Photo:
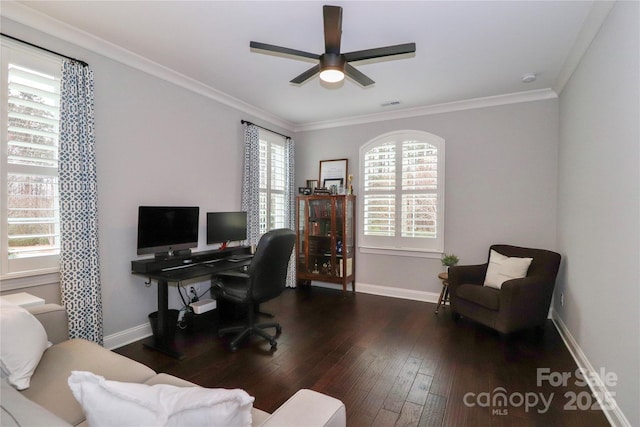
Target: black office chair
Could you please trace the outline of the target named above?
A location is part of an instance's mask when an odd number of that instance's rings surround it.
[[[255,308],[261,303],[272,299],[280,295],[285,288],[288,265],[296,238],[295,232],[289,229],[278,229],[267,232],[261,237],[254,256],[246,272],[233,272],[221,273],[218,277],[218,282],[214,288],[214,292],[217,296],[248,307],[247,313],[248,319],[245,325],[223,328],[219,330],[219,336],[239,332],[230,343],[230,349],[235,352],[241,340],[253,334],[257,334],[269,341],[272,350],[276,349],[277,343],[275,337],[266,333],[263,329],[274,327],[278,335],[281,331],[281,326],[276,322],[256,323],[255,319],[256,315]]]

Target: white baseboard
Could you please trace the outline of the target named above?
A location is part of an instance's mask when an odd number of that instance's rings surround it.
[[[422,291],[375,285],[361,283],[357,283],[355,291],[370,294],[405,299],[433,303],[437,303],[440,295],[440,293]]]
[[[112,350],[142,339],[152,335],[151,327],[149,323],[147,323],[140,325],[109,335],[104,338],[104,347],[110,350]]]
[[[389,297],[413,300],[417,301],[433,303],[437,303],[440,294],[436,293],[391,287],[361,283],[356,283],[356,292]],[[342,285],[334,284],[323,282],[317,282],[313,281],[312,286],[324,288],[335,289],[342,290]],[[353,289],[349,283],[346,290],[350,291]]]
[[[612,426],[631,427],[631,425],[617,404],[614,397],[601,380],[599,373],[594,368],[565,324],[556,311],[552,309],[551,314],[552,319],[559,333],[566,345],[578,367],[586,372],[585,377],[595,380],[588,383],[592,392],[597,399],[606,417]]]

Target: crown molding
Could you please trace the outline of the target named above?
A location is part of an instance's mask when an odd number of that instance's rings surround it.
[[[465,100],[406,109],[390,112],[378,113],[347,118],[343,119],[310,123],[295,126],[295,132],[299,132],[354,125],[363,124],[385,120],[392,120],[408,118],[466,110],[499,106],[518,103],[539,101],[543,100],[554,99],[558,97],[557,93],[551,89],[543,89]]]
[[[369,123],[385,120],[393,120],[473,109],[558,98],[557,92],[552,89],[543,89],[465,100],[373,114],[348,117],[343,119],[305,123],[297,125],[282,118],[229,95],[221,91],[107,41],[34,10],[13,0],[2,0],[2,16],[79,47],[121,63],[190,91],[214,100],[258,119],[264,120],[293,133],[307,131]],[[602,12],[596,15],[602,16]]]
[[[214,88],[114,44],[34,10],[12,0],[8,1],[2,0],[2,16],[62,40],[118,62],[206,97],[214,100],[230,107],[283,128],[290,132],[294,132],[294,124]]]

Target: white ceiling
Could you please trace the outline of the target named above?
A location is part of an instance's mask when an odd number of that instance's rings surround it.
[[[93,49],[98,41],[111,50],[122,48],[137,56],[167,68],[233,100],[274,116],[291,129],[348,118],[522,92],[561,88],[566,69],[589,21],[590,14],[598,1],[326,1],[254,1],[20,1],[21,10],[38,11],[91,35]],[[322,54],[324,46],[322,4],[343,6],[342,52],[413,42],[417,45],[415,55],[404,59],[351,63],[377,83],[364,89],[349,78],[336,88],[324,87],[317,77],[300,86],[290,84],[289,80],[312,66],[308,62],[253,52],[248,48],[251,40]],[[527,84],[520,82],[524,73],[536,73],[537,81]],[[400,105],[381,107],[388,101],[400,101]],[[81,45],[76,31],[73,41]]]

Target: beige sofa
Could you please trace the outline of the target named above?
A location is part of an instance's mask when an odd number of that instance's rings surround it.
[[[63,308],[54,304],[39,305],[28,309],[44,326],[49,339],[54,345],[45,351],[31,379],[29,388],[20,392],[3,382],[1,398],[2,402],[2,426],[84,426],[88,425],[81,407],[73,396],[67,382],[71,371],[88,371],[104,377],[108,380],[149,384],[170,384],[180,386],[194,386],[194,384],[163,373],[158,374],[148,367],[88,341],[79,339],[68,339],[67,316]],[[341,401],[320,393],[304,389],[295,394],[271,415],[253,407],[252,412],[252,426],[321,426],[338,427],[346,425],[345,407]]]

